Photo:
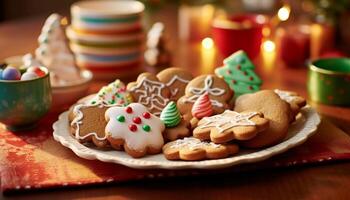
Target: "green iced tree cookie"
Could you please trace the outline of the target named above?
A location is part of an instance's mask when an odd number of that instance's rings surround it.
[[[215,71],[216,75],[224,79],[231,89],[233,89],[235,93],[235,97],[243,94],[255,92],[259,90],[262,83],[262,80],[256,75],[254,71],[255,67],[248,57],[244,51],[241,50],[236,52],[224,60],[224,66],[216,69]]]

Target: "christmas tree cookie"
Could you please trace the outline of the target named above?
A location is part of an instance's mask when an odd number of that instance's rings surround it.
[[[166,128],[163,134],[165,139],[169,141],[171,141],[189,136],[190,136],[190,132],[188,127],[189,123],[181,117],[181,115],[179,111],[175,102],[171,100],[163,110],[160,115],[160,119],[162,120],[165,125]]]
[[[262,83],[262,80],[256,75],[254,71],[255,67],[248,57],[244,51],[241,50],[236,52],[224,60],[224,66],[216,69],[215,71],[216,75],[224,79],[231,89],[235,91],[235,95],[238,96],[243,94],[255,92],[259,90]]]

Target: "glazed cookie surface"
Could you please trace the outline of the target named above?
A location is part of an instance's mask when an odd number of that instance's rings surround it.
[[[171,93],[171,98],[172,100],[176,101],[185,94],[185,89],[187,85],[193,78],[192,74],[188,71],[180,68],[176,68],[174,67],[172,68],[168,68],[162,71],[157,74],[157,78],[166,85],[170,89]]]
[[[193,136],[201,140],[210,140],[215,143],[225,143],[234,140],[248,140],[253,138],[260,132],[267,129],[269,125],[269,121],[263,117],[263,114],[258,112],[245,112],[239,113],[234,111],[226,110],[224,113],[201,119],[198,123],[197,127],[193,131]]]
[[[163,122],[156,116],[150,113],[146,107],[139,103],[132,103],[125,107],[112,107],[108,109],[105,113],[105,117],[107,122],[108,122],[105,128],[105,133],[107,134],[107,138],[111,145],[113,147],[118,150],[124,149],[129,155],[136,158],[141,157],[147,154],[155,154],[160,153],[164,142],[162,134],[165,128]]]
[[[161,112],[170,100],[171,94],[170,90],[164,83],[160,82],[156,76],[152,74],[147,72],[148,73],[143,73],[139,75],[136,82],[132,82],[128,84],[127,88],[129,92],[130,92],[132,96],[134,101],[140,103],[148,108],[150,112],[158,116],[159,116]]]
[[[108,143],[107,138],[105,132],[105,127],[107,123],[104,117],[105,111],[109,108],[105,107],[89,105],[79,104],[74,106],[70,113],[69,118],[70,123],[71,127],[71,133],[79,142],[83,143],[92,141],[96,146],[101,147],[105,147]]]
[[[187,137],[189,138],[180,139],[167,143],[163,148],[163,153],[165,157],[169,160],[185,160],[189,161],[211,159],[217,159],[224,158],[237,153],[239,149],[237,145],[233,144],[215,144],[211,142],[202,141],[198,139],[191,137]]]
[[[228,102],[230,101],[233,95],[233,91],[230,88],[225,81],[214,75],[202,75],[195,78],[186,86],[185,95],[178,100],[177,104],[180,111],[184,115],[185,119],[190,119],[192,118],[191,114],[191,110],[193,105],[198,98],[203,94],[207,93],[210,99],[215,114],[222,113],[225,109],[229,108]]]
[[[239,112],[248,111],[257,111],[263,113],[265,118],[269,120],[269,128],[264,131],[260,132],[257,136],[250,140],[242,141],[241,144],[247,147],[256,148],[264,147],[273,145],[278,143],[282,141],[286,136],[288,132],[289,124],[292,116],[291,113],[292,112],[288,103],[281,99],[274,91],[270,90],[264,90],[251,94],[246,94],[241,96],[237,98],[235,106],[235,111]]]

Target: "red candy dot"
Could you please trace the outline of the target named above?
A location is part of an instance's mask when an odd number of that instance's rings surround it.
[[[231,70],[227,70],[227,72],[226,70],[227,74],[232,74]]]
[[[146,112],[142,114],[145,119],[149,119],[151,117],[150,113]]]
[[[241,66],[239,64],[237,67],[238,70],[241,70]]]
[[[134,124],[130,125],[129,126],[129,130],[133,132],[137,131],[137,126]]]
[[[135,117],[134,119],[133,117],[133,122],[137,124],[140,124],[141,122],[141,118],[139,117]]]
[[[230,81],[234,84],[236,84],[236,80],[234,80]]]
[[[125,110],[127,113],[132,113],[133,111],[131,107],[126,107]]]
[[[248,78],[250,79],[248,80],[251,80],[252,82],[253,78],[252,76]]]
[[[250,89],[248,90],[253,90],[253,87],[251,86],[247,87]]]
[[[242,73],[245,75],[247,75],[247,72],[245,71]]]

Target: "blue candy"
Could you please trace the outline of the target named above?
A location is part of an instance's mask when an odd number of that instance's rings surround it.
[[[21,75],[18,69],[17,69],[13,67],[9,66],[5,68],[2,73],[2,79],[5,80],[20,80]]]

